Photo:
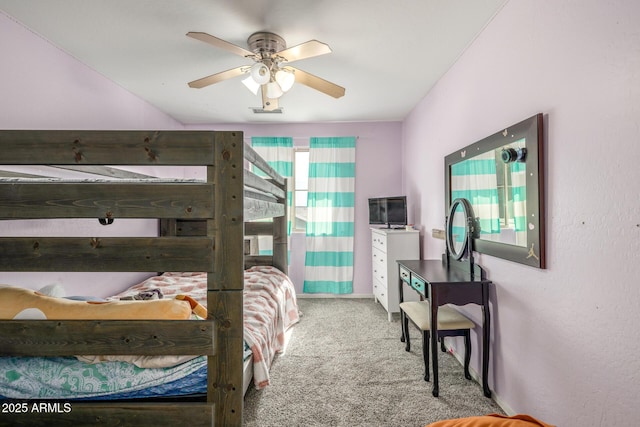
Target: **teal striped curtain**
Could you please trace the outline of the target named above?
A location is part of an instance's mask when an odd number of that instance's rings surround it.
[[[311,138],[309,153],[309,172],[308,215],[306,233],[305,277],[303,291],[307,293],[322,293],[345,294],[352,293],[353,289],[354,208],[355,204],[355,137],[342,137],[338,138]]]
[[[291,220],[290,211],[293,199],[292,193],[293,155],[293,139],[290,137],[252,137],[252,146],[257,153],[261,155],[274,170],[287,179],[287,235],[289,236],[291,232]],[[273,251],[272,246],[272,237],[266,236],[259,236],[258,242],[259,252],[260,255],[272,255]],[[260,169],[253,166],[253,172],[262,177],[266,176]]]
[[[452,201],[458,198],[465,198],[472,204],[475,216],[480,218],[480,234],[483,239],[498,240],[501,232],[498,191],[496,173],[496,160],[495,151],[491,151],[455,164],[451,166],[451,175]]]

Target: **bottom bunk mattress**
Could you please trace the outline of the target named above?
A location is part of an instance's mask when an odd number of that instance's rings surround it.
[[[206,357],[191,357],[176,358],[175,363],[163,356],[154,357],[120,356],[79,356],[70,357],[0,357],[0,398],[21,399],[123,399],[168,396],[183,396],[207,393],[207,366]],[[253,381],[256,389],[269,385],[269,368],[276,353],[284,348],[286,330],[298,321],[299,317],[294,286],[286,275],[274,267],[258,266],[245,271],[244,304],[244,320],[245,358],[253,357]],[[207,273],[166,273],[148,279],[109,299],[133,298],[142,295],[157,294],[169,299],[179,295],[188,295],[206,307]]]
[[[102,400],[157,397],[162,396],[183,396],[206,393],[207,375],[207,362],[205,357],[198,357],[173,367],[165,368],[141,368],[132,363],[121,361],[106,361],[94,364],[89,364],[72,357],[3,357],[0,361],[0,371],[3,375],[0,385],[0,397],[16,399],[60,399],[65,400],[80,399],[98,399]]]

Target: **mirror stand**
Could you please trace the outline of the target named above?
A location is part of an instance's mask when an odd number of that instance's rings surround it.
[[[450,208],[449,214],[446,219],[446,260],[448,265],[450,258],[462,263],[463,256],[467,255],[468,267],[471,276],[471,280],[474,280],[474,275],[475,266],[473,252],[474,248],[473,241],[476,230],[476,222],[471,204],[466,198],[458,198],[453,201]],[[456,234],[456,231],[462,232],[462,235]]]

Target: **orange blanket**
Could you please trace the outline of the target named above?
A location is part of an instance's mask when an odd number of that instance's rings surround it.
[[[462,418],[439,421],[428,425],[425,427],[556,427],[554,426],[540,421],[528,415],[519,414],[511,417],[495,414],[491,414],[486,416],[482,416]]]

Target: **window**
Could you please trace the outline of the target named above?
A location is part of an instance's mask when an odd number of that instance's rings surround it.
[[[308,147],[294,149],[294,177],[293,202],[291,212],[291,217],[293,220],[292,231],[302,232],[306,232],[307,214],[307,205],[309,166],[309,151]]]

